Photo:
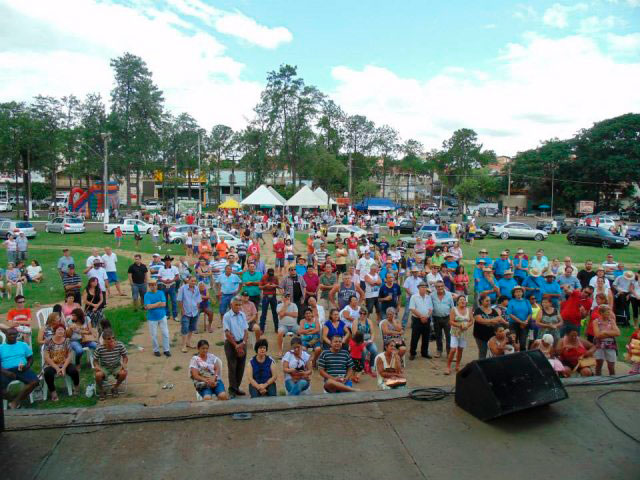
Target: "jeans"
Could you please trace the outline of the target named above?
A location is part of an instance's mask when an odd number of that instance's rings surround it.
[[[370,342],[372,343],[366,344],[365,349],[363,360],[367,357],[365,352],[369,352],[369,362],[372,370],[375,370],[375,359],[378,353],[376,344],[374,342]]]
[[[287,379],[285,382],[285,388],[289,396],[297,396],[310,387],[310,383],[308,380],[302,379],[296,382],[291,379]]]
[[[449,317],[438,317],[434,316],[433,319],[436,342],[438,352],[443,353],[442,335],[444,331],[446,342],[446,348],[447,354],[450,350],[450,332]]]
[[[516,340],[520,346],[520,351],[524,351],[527,350],[528,337],[529,329],[528,325],[523,327],[519,324],[512,323],[509,325],[510,331],[515,333]]]
[[[225,340],[224,347],[225,354],[227,361],[228,371],[229,389],[232,393],[238,390],[242,381],[245,368],[246,358],[246,354],[242,357],[237,357],[236,350],[229,340]]]
[[[176,292],[176,288],[174,284],[170,287],[166,287],[161,289],[165,294],[167,298],[166,305],[165,310],[166,308],[166,316],[168,317],[177,318],[177,307]]]
[[[84,347],[87,347],[94,351],[97,347],[97,343],[94,341],[82,342],[74,340],[70,342],[70,348],[74,351],[75,355],[75,364],[78,365],[80,364],[82,356],[84,352]]]
[[[56,377],[56,371],[52,366],[47,366],[44,370],[44,378],[50,392],[56,392],[54,381]],[[79,383],[79,374],[74,364],[70,363],[66,368],[66,374],[70,376],[73,382],[74,386],[78,387]]]
[[[268,385],[266,395],[261,395],[259,391],[252,385],[249,385],[249,393],[252,399],[253,398],[259,398],[263,396],[277,396],[277,389],[275,383]]]
[[[249,301],[250,301],[255,304],[256,310],[258,310],[260,309],[261,301],[260,295],[255,295],[257,296],[249,296]]]
[[[488,342],[475,338],[475,341],[478,348],[478,359],[484,359],[487,357],[488,347]]]
[[[152,341],[152,347],[154,352],[159,352],[159,347],[157,337],[158,326],[160,328],[162,336],[162,341],[163,351],[166,352],[170,351],[170,345],[168,325],[167,321],[167,317],[163,317],[163,318],[157,321],[148,321],[149,329]]]
[[[279,321],[277,311],[277,300],[275,295],[265,295],[262,299],[261,311],[260,322],[260,329],[263,333],[265,331],[266,323],[266,319],[269,306],[271,309],[274,326],[274,331],[277,332],[279,324]]]
[[[421,356],[426,357],[428,354],[428,349],[430,337],[431,324],[431,320],[427,321],[427,323],[422,323],[418,317],[412,317],[410,348],[410,355],[414,356],[416,353],[418,344],[421,339]]]
[[[131,286],[132,292],[132,297],[135,302],[139,297],[142,301],[144,298],[144,296],[147,290],[147,286],[146,283],[138,284],[134,283],[133,282]]]
[[[233,300],[234,294],[224,294],[224,292],[221,296],[219,307],[219,312],[222,317],[229,309],[232,298]]]
[[[191,333],[197,332],[198,328],[197,327],[199,315],[192,316],[184,315],[181,318],[181,336],[185,336]]]
[[[402,324],[403,328],[406,328],[408,321],[410,313],[409,305],[410,301],[410,297],[405,298],[405,307],[404,312],[402,318]]]

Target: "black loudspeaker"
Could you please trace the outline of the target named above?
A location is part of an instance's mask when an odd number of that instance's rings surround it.
[[[485,421],[526,409],[556,402],[569,397],[562,383],[544,354],[538,350],[533,350],[475,361],[469,364],[457,374],[456,381],[455,401],[458,406],[480,419]]]

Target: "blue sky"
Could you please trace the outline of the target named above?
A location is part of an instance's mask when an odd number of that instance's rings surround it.
[[[241,129],[250,119],[267,73],[283,63],[295,64],[307,83],[318,86],[351,114],[362,114],[398,129],[403,139],[418,138],[429,148],[438,147],[457,127],[475,128],[485,145],[500,154],[513,154],[553,137],[566,137],[600,119],[640,109],[640,0],[622,0],[509,2],[496,0],[474,1],[390,1],[178,0],[84,0],[80,1],[0,0],[0,100],[27,99],[37,94],[82,96],[95,90],[107,98],[112,80],[108,60],[128,50],[145,58],[172,111],[192,113],[207,130],[219,122]]]

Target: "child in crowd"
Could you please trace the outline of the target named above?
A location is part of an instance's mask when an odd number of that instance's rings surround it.
[[[360,379],[359,373],[364,370],[363,353],[365,346],[363,332],[357,331],[349,341],[349,346],[350,354],[354,364],[354,375],[352,378],[353,381],[357,383]]]

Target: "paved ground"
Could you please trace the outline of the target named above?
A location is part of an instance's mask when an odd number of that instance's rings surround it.
[[[437,402],[419,402],[405,398],[382,402],[386,396],[398,393],[325,395],[294,399],[287,397],[269,401],[236,401],[235,406],[254,412],[250,420],[234,420],[229,414],[230,403],[182,404],[159,407],[118,407],[49,414],[41,418],[16,411],[8,418],[8,424],[21,430],[0,434],[0,449],[3,453],[2,479],[136,478],[142,479],[207,478],[288,478],[319,479],[369,478],[436,479],[580,479],[637,479],[640,466],[640,450],[637,445],[612,427],[593,401],[606,387],[577,387],[570,389],[569,400],[483,423],[456,407],[451,397]],[[637,412],[637,394],[621,393],[604,398],[602,403],[613,418],[636,436],[640,436],[640,422]],[[219,415],[195,419],[106,426],[104,422],[142,419],[163,414],[171,416],[200,415]],[[24,428],[34,424],[72,423],[77,421],[104,423],[97,426],[29,431]],[[368,402],[314,408],[319,402]]]

